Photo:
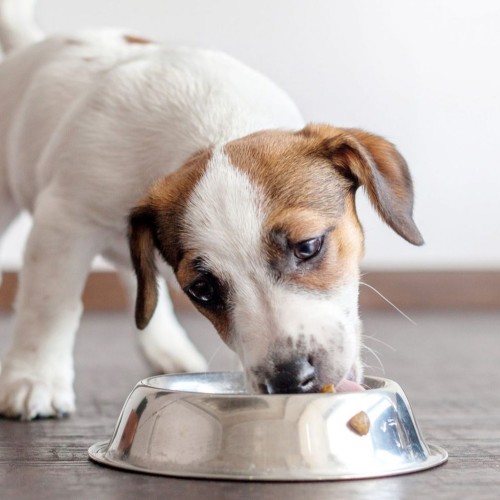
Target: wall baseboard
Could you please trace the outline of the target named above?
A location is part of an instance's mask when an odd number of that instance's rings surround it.
[[[500,309],[500,271],[387,271],[365,272],[361,280],[376,289],[401,309]],[[112,272],[94,272],[89,276],[83,297],[83,301],[86,309],[96,311],[120,311],[127,307],[125,293],[117,275]],[[0,311],[8,311],[12,309],[17,285],[17,272],[5,272],[3,276],[3,282],[0,288]],[[385,309],[391,307],[369,287],[361,286],[360,293],[360,309]],[[171,292],[175,306],[181,310],[191,309],[192,305],[179,289],[173,288]]]
[[[365,272],[362,280],[376,289],[401,309],[460,309],[464,308],[479,309],[500,309],[500,271],[496,270],[484,271],[474,271],[453,270],[449,271],[401,271]],[[390,306],[374,292],[361,285],[360,296],[360,304],[367,308],[384,308]]]

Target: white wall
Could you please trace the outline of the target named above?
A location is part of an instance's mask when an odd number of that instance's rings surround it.
[[[398,145],[410,164],[416,187],[415,218],[426,240],[426,247],[414,248],[395,235],[378,220],[363,197],[359,196],[361,217],[367,233],[366,268],[500,268],[500,163],[498,149],[500,141],[500,3],[496,0],[176,0],[40,0],[38,10],[40,23],[48,32],[67,31],[84,27],[123,26],[167,43],[197,45],[221,49],[268,74],[292,95],[308,120],[322,121],[344,126],[359,126],[386,136]],[[11,267],[18,264],[19,229],[10,236],[1,258]]]

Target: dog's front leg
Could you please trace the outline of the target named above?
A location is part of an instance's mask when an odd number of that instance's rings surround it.
[[[158,303],[154,313],[147,327],[138,333],[141,346],[146,357],[155,372],[164,373],[187,372],[199,372],[207,370],[207,362],[192,343],[177,319],[170,299],[165,280],[161,277],[158,281]],[[128,269],[120,269],[120,276],[128,292],[131,304],[135,303],[137,288],[136,279]]]
[[[33,228],[28,239],[17,299],[17,313],[14,325],[15,333],[12,345],[5,357],[0,378],[0,413],[6,416],[28,420],[38,417],[59,416],[72,412],[74,408],[73,380],[74,376],[72,349],[82,310],[81,295],[92,259],[105,239],[102,233],[97,234],[96,228],[82,221],[78,208],[48,193],[43,193],[37,201]]]

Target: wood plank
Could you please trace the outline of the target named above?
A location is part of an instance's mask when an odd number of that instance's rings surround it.
[[[500,309],[500,270],[484,271],[457,271],[365,271],[362,281],[375,288],[401,309],[459,309],[465,308],[486,309]],[[89,276],[83,297],[86,310],[103,311],[120,311],[126,309],[126,297],[122,286],[116,274],[112,272],[94,272]],[[0,310],[11,310],[17,284],[17,273],[5,272],[3,278],[3,283],[0,289]],[[366,310],[391,308],[385,300],[367,286],[360,286],[360,307]],[[176,308],[180,310],[193,310],[192,306],[178,287],[172,287],[171,294]]]

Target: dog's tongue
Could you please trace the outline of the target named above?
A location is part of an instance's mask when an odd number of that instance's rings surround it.
[[[336,392],[347,392],[366,391],[364,390],[366,389],[356,382],[352,381],[348,379],[343,379],[335,388]]]

